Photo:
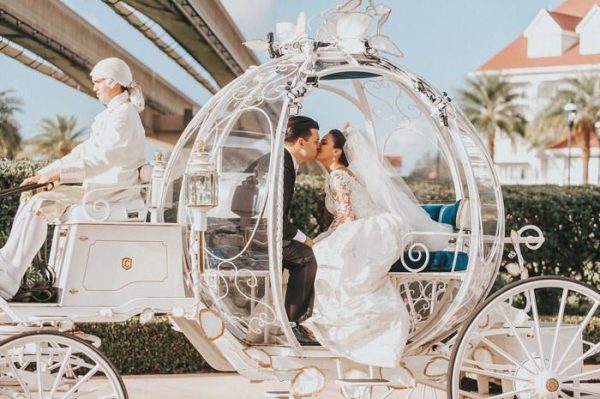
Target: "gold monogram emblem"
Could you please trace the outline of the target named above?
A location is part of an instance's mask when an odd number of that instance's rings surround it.
[[[133,265],[133,261],[132,258],[128,257],[126,257],[121,259],[121,267],[125,270],[127,271],[131,269]]]

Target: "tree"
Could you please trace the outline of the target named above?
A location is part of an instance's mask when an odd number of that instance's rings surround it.
[[[10,95],[11,91],[9,89],[4,91],[0,91],[0,152],[2,156],[12,159],[20,148],[21,142],[20,129],[18,124],[15,119],[15,113],[20,112],[22,103],[21,100]]]
[[[464,112],[473,125],[485,135],[488,151],[492,160],[494,159],[494,142],[496,133],[503,132],[512,138],[516,133],[521,136],[525,135],[526,120],[522,113],[521,107],[516,103],[523,96],[516,91],[514,85],[499,75],[481,75],[475,78],[466,80],[466,88],[459,91],[459,98]]]
[[[60,158],[72,151],[72,149],[81,142],[81,137],[85,129],[76,129],[77,125],[77,120],[76,116],[70,116],[56,115],[55,119],[47,118],[43,118],[40,123],[41,132],[32,139],[31,143],[36,150],[37,154],[49,158]]]
[[[566,125],[566,115],[564,109],[565,105],[571,100],[576,106],[576,114],[572,129],[573,137],[573,143],[580,146],[582,151],[583,173],[582,179],[584,184],[588,184],[590,152],[590,141],[595,131],[595,122],[600,116],[600,74],[591,74],[565,80],[560,88],[550,100],[546,107],[537,115],[531,134],[536,141],[547,141],[558,138],[565,129]]]

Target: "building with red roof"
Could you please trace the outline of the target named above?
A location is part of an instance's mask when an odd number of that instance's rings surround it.
[[[521,101],[527,118],[532,121],[539,111],[545,107],[549,101],[564,84],[565,79],[600,72],[600,0],[567,0],[554,10],[542,9],[530,23],[522,34],[479,67],[473,74],[501,74],[511,81],[524,95]],[[569,179],[572,184],[582,184],[582,166],[581,151],[578,144],[572,139],[570,151],[568,147],[568,132],[566,127],[560,138],[543,149],[534,148],[524,140],[517,138],[515,142],[500,134],[496,140],[496,164],[500,178],[503,183],[544,184],[566,184]],[[590,142],[592,149],[589,170],[589,183],[600,183],[600,149],[598,138],[594,137]],[[567,175],[570,152],[570,179]]]

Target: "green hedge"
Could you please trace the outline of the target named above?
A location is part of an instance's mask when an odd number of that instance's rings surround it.
[[[36,171],[45,165],[45,162],[33,162],[25,160],[18,161],[6,160],[0,160],[0,190],[17,186],[26,178],[34,175]],[[18,207],[19,200],[18,196],[3,197],[0,201],[0,241],[4,243],[9,232],[15,214]]]
[[[570,276],[600,287],[600,187],[514,186],[504,186],[503,190],[506,213],[506,230],[518,229],[527,224],[534,224],[541,228],[546,238],[545,244],[537,251],[522,250],[530,276],[543,274]],[[109,324],[79,324],[80,330],[102,337],[103,350],[123,374],[193,372],[207,369],[207,365],[181,333],[175,332],[164,319],[142,325],[135,319],[127,323]],[[296,224],[304,231],[313,236],[326,229],[332,219],[324,207],[323,177],[299,176],[292,211],[292,216]],[[41,165],[24,162],[0,161],[0,189],[16,185]],[[451,201],[453,197],[450,189],[421,182],[409,182],[418,197],[430,201]],[[0,203],[0,243],[5,241],[17,204],[17,197],[3,199]],[[600,327],[600,322],[593,322],[588,333],[596,337]],[[510,281],[511,277],[501,273],[496,286]],[[507,247],[506,254],[512,249]],[[508,262],[506,255],[504,261]]]
[[[206,362],[182,333],[173,330],[170,323],[166,317],[157,317],[152,321],[142,324],[137,317],[127,322],[121,323],[87,323],[78,325],[78,329],[86,333],[100,337],[102,341],[102,352],[106,354],[121,374],[170,374],[189,373],[212,370]]]
[[[544,233],[546,240],[544,244],[538,251],[526,251],[527,267],[531,276],[544,275],[559,275],[571,277],[594,285],[600,289],[600,186],[578,187],[536,186],[508,186],[503,188],[506,217],[507,232],[529,224],[537,225]]]

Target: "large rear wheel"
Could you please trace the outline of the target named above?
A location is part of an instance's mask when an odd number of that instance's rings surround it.
[[[479,306],[459,334],[453,348],[448,374],[448,398],[540,399],[561,398],[600,398],[600,292],[580,282],[560,277],[537,277],[512,284],[500,290]]]

